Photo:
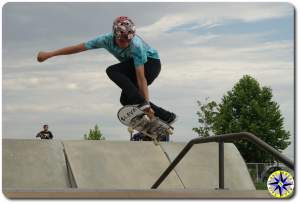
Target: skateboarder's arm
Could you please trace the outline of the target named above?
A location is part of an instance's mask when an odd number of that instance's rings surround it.
[[[66,55],[78,53],[84,51],[88,50],[87,49],[84,44],[85,43],[81,43],[81,44],[71,46],[60,49],[54,51],[46,52],[39,52],[37,58],[38,61],[41,62],[42,62],[48,59],[49,58],[56,56],[62,55]]]
[[[144,96],[145,100],[148,101],[149,101],[149,93],[148,89],[147,82],[144,72],[144,65],[140,65],[140,66],[136,68],[136,72],[137,82],[139,89],[141,95]]]

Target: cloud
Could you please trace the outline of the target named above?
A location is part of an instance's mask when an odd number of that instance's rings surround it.
[[[93,113],[100,113],[104,115],[107,115],[113,112],[117,109],[116,105],[115,105],[111,103],[105,103],[105,102],[100,104],[93,102],[92,102],[88,104],[74,104],[76,103],[70,104],[65,104],[61,103],[53,104],[37,104],[39,103],[31,104],[22,104],[18,103],[12,104],[5,104],[3,108],[4,112],[7,113],[22,113],[40,114],[38,113],[44,114],[49,113],[54,114],[68,114],[83,115],[87,115]]]
[[[66,85],[67,89],[74,90],[78,90],[78,84],[76,83],[69,83]]]
[[[190,9],[184,10],[183,11],[165,15],[158,20],[152,24],[139,28],[138,31],[148,38],[151,39],[160,37],[162,33],[164,33],[169,30],[188,24],[200,27],[206,27],[206,29],[212,28],[220,25],[225,23],[230,20],[239,20],[245,22],[250,22],[268,19],[280,18],[280,17],[292,15],[294,8],[289,4],[268,3],[264,4],[242,3],[229,3],[214,5],[212,2],[207,4],[203,4],[199,7],[194,8],[194,12],[191,12]]]

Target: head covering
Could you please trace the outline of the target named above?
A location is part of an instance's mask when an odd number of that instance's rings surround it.
[[[112,27],[113,32],[113,36],[114,35],[116,39],[122,39],[131,40],[134,36],[136,31],[135,26],[135,25],[131,19],[130,19],[126,16],[120,16],[116,18],[113,23],[113,29]]]

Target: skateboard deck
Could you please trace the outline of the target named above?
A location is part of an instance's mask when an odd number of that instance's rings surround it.
[[[164,122],[157,117],[155,117],[155,116],[150,119],[145,113],[136,106],[134,105],[127,105],[121,108],[120,108],[117,115],[120,122],[129,128],[129,130],[135,130],[142,133],[147,136],[153,139],[154,143],[157,145],[160,137],[163,136],[168,136],[172,134],[173,134],[173,130],[174,128],[170,125]]]

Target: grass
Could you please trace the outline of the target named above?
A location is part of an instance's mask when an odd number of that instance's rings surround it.
[[[257,190],[267,190],[267,186],[266,182],[259,181],[258,183],[254,183]]]

